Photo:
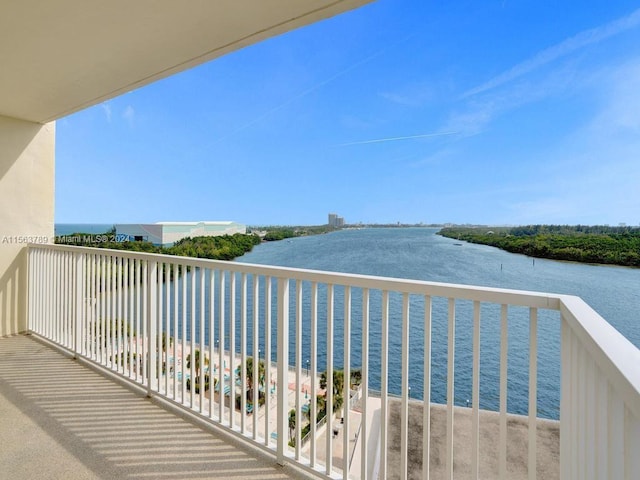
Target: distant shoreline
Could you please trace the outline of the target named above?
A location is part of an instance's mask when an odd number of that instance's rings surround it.
[[[522,227],[443,228],[438,234],[448,238],[495,247],[512,253],[523,254],[531,257],[591,264],[612,265],[640,268],[640,228],[631,227],[583,226],[567,226],[535,225]]]

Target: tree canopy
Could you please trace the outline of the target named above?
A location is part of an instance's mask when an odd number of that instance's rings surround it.
[[[592,263],[640,267],[640,228],[632,227],[545,225],[528,225],[530,226],[508,227],[443,228],[439,233],[440,235],[469,242],[494,246],[510,252],[524,254],[534,257]]]

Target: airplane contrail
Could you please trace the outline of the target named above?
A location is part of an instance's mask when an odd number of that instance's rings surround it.
[[[386,142],[420,138],[424,138],[442,136],[455,135],[461,133],[457,131],[452,131],[450,132],[439,132],[435,133],[425,134],[406,136],[392,137],[376,139],[362,141],[352,142],[340,144],[337,146],[344,146],[359,145]]]
[[[372,54],[353,63],[349,66],[325,79],[302,91],[292,96],[283,102],[275,106],[236,128],[228,133],[221,136],[214,140],[210,145],[220,142],[236,134],[261,121],[267,117],[291,104],[297,100],[310,94],[361,66],[368,63],[384,54],[388,51],[407,41],[417,35],[415,32],[404,37],[398,41],[384,47],[378,50]]]

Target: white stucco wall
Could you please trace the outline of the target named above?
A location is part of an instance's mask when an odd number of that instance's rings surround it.
[[[54,190],[55,126],[54,122],[43,125],[0,116],[0,336],[10,335],[26,330],[26,303],[27,297],[26,256],[26,245],[28,241],[52,242],[54,233]]]

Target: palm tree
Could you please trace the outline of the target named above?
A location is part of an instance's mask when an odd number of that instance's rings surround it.
[[[344,372],[340,370],[334,370],[333,375],[333,386],[332,390],[333,408],[334,413],[342,407],[343,403],[344,376]],[[327,372],[325,371],[320,374],[320,386],[323,390],[327,388]]]
[[[247,385],[247,396],[250,400],[253,398],[254,378],[254,372],[253,357],[247,357],[245,364],[246,379]],[[264,388],[265,376],[265,365],[264,361],[260,358],[258,365],[258,384],[260,388]],[[239,366],[236,370],[236,378],[241,381],[241,370]]]
[[[295,409],[291,409],[289,413],[288,419],[289,435],[290,442],[293,438],[293,432],[295,431],[296,425],[296,413]]]
[[[194,353],[194,367],[196,376],[199,378],[200,376],[201,363],[202,363],[200,358],[201,356],[199,349],[196,349]],[[186,360],[186,367],[190,369],[191,367],[191,354],[188,354]],[[208,357],[204,354],[204,365],[207,366],[209,365],[209,361]]]

